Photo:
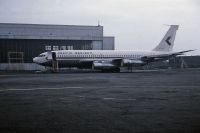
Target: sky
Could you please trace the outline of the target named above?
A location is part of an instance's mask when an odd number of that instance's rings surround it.
[[[168,29],[169,27],[163,24],[173,24],[180,25],[175,42],[174,51],[178,51],[192,49],[197,49],[193,52],[187,54],[190,55],[200,55],[200,14],[199,16],[200,8],[200,0],[0,0],[0,23],[20,23],[43,24],[52,24],[75,25],[98,25],[98,20],[103,27],[104,25],[104,36],[115,36],[115,48],[118,50],[152,50],[160,41]]]

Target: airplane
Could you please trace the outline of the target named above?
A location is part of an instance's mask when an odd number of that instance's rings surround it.
[[[57,63],[57,67],[61,68],[64,67],[73,67],[91,69],[95,69],[103,71],[120,72],[120,68],[128,66],[143,66],[148,64],[152,62],[161,61],[165,61],[178,55],[181,55],[187,52],[193,51],[195,50],[189,50],[177,52],[172,52],[177,31],[179,27],[179,25],[170,25],[169,29],[163,38],[160,42],[153,50],[149,51],[142,51],[120,50],[65,50],[51,51],[42,53],[37,57],[33,58],[33,62],[46,67],[53,67],[56,65],[52,62],[56,61]]]

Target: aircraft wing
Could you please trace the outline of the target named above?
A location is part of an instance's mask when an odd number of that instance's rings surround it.
[[[149,62],[158,61],[167,60],[178,55],[181,55],[187,52],[195,51],[193,50],[185,50],[187,51],[174,52],[167,54],[163,54],[153,55],[141,57],[141,60],[145,62]]]
[[[83,64],[90,64],[95,67],[102,67],[106,68],[115,67],[119,67],[121,64],[122,58],[110,58],[104,59],[98,58],[100,59],[88,59],[80,60],[80,63]]]

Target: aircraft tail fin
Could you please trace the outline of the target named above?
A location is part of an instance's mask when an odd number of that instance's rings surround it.
[[[169,29],[159,44],[160,45],[158,45],[152,50],[154,51],[158,51],[169,52],[173,50],[174,43],[176,35],[176,31],[178,30],[179,26],[180,25],[170,25],[170,28]]]

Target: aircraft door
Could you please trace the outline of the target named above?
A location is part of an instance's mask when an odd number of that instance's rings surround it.
[[[52,60],[55,61],[56,61],[56,53],[54,52],[52,52]]]

